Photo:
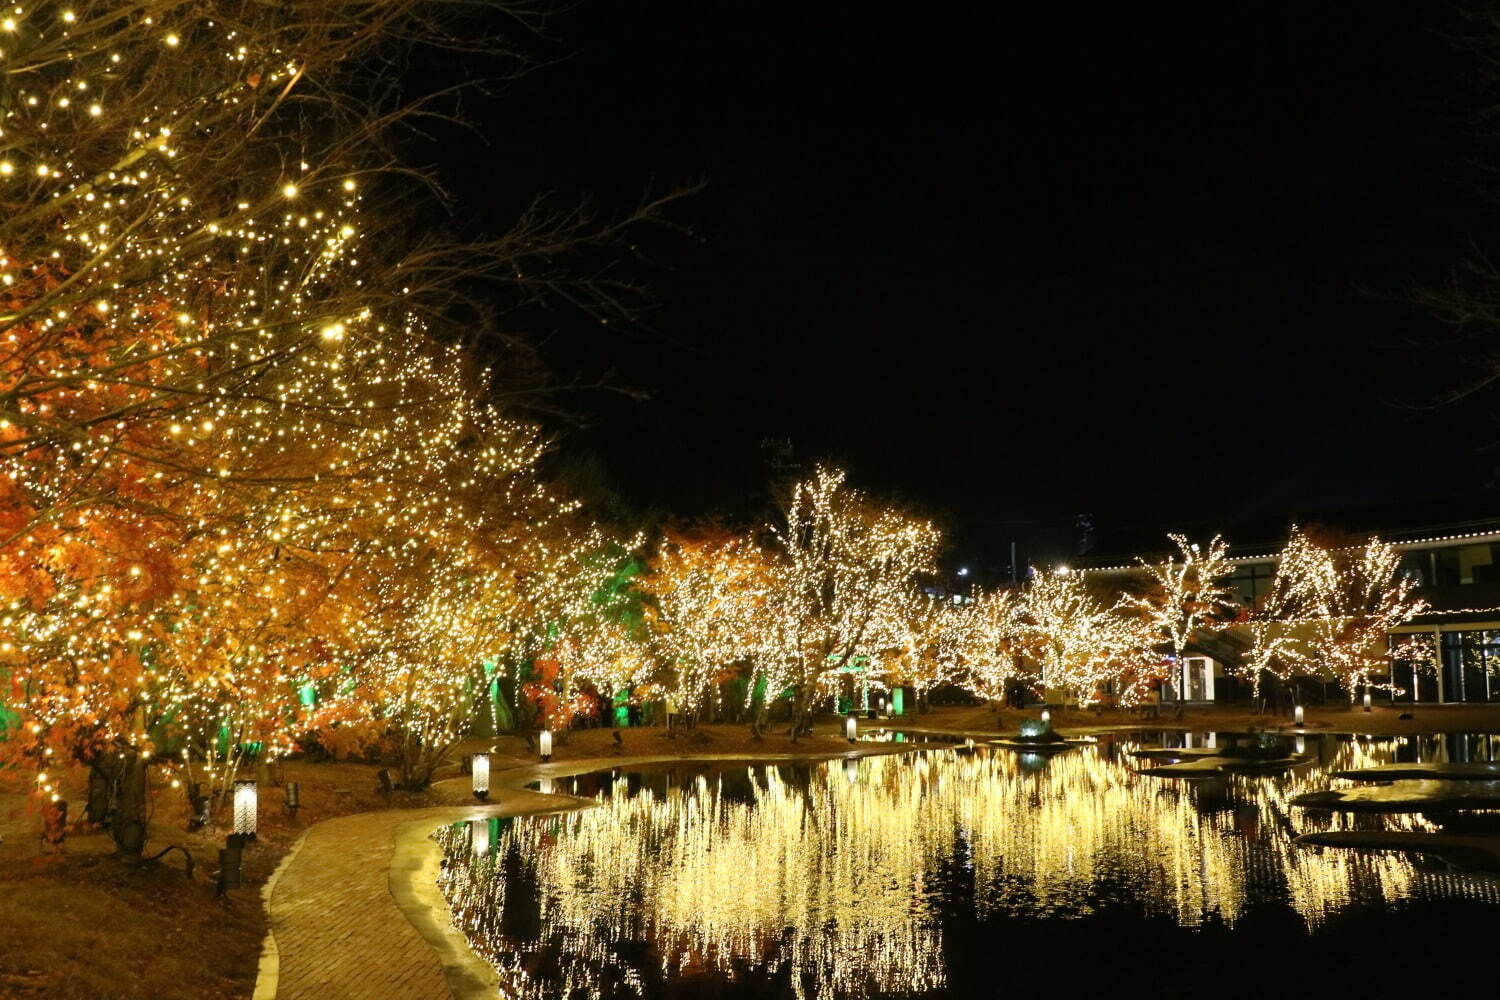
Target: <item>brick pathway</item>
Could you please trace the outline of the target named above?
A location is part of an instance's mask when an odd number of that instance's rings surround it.
[[[438,958],[397,906],[389,884],[397,827],[421,817],[418,811],[389,811],[349,816],[322,822],[309,829],[300,849],[283,870],[269,901],[271,927],[278,955],[277,1000],[299,1000],[428,998],[446,1000],[451,996]],[[420,810],[442,814],[453,810]]]

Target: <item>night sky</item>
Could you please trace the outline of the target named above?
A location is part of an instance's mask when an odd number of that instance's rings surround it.
[[[642,403],[605,393],[575,393],[566,402],[591,423],[563,433],[563,448],[596,452],[631,503],[691,515],[715,510],[747,516],[765,505],[764,438],[790,438],[800,459],[832,455],[849,463],[859,483],[945,513],[963,551],[998,554],[1010,538],[1087,513],[1100,525],[1169,525],[1484,488],[1500,458],[1478,450],[1494,438],[1493,398],[1433,412],[1404,406],[1463,376],[1453,351],[1421,346],[1442,329],[1402,298],[1413,285],[1442,279],[1471,241],[1493,245],[1489,211],[1472,187],[1470,160],[1490,152],[1470,127],[1477,86],[1471,61],[1436,33],[1457,27],[1446,4],[1136,5],[1105,15],[1073,5],[940,5],[885,14],[848,5],[592,0],[553,20],[531,50],[556,61],[467,108],[483,122],[484,140],[444,141],[435,155],[456,194],[455,220],[477,230],[501,228],[521,195],[544,189],[625,209],[645,186],[706,177],[710,187],[676,212],[698,239],[658,241],[660,266],[647,274],[659,304],[640,331],[595,328],[559,312],[533,331],[559,377],[612,375],[652,396]]]

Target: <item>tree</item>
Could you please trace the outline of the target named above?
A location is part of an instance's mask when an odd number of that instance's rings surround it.
[[[0,774],[42,773],[69,760],[91,768],[100,793],[89,814],[109,823],[122,854],[138,855],[145,840],[147,767],[168,758],[223,789],[249,753],[282,753],[311,731],[328,741],[404,740],[403,774],[417,784],[463,714],[476,658],[527,633],[569,548],[548,536],[563,503],[538,485],[535,428],[507,422],[479,399],[535,384],[519,364],[481,373],[463,361],[459,337],[494,328],[471,292],[475,279],[499,281],[512,302],[552,292],[598,316],[620,316],[630,290],[606,273],[571,281],[559,263],[574,251],[608,247],[624,227],[656,215],[661,199],[600,225],[579,213],[528,212],[502,237],[467,246],[406,238],[400,211],[419,175],[395,165],[385,135],[419,108],[392,87],[352,77],[388,44],[490,45],[492,40],[451,32],[454,6],[422,0],[332,1],[214,7],[156,0],[131,7],[88,1],[12,12],[0,108],[0,562],[4,567],[0,670],[16,693],[17,732],[0,743]]]
[[[1374,680],[1372,674],[1388,664],[1387,637],[1391,630],[1404,624],[1427,608],[1425,601],[1412,595],[1414,583],[1399,572],[1400,555],[1393,546],[1372,535],[1363,545],[1324,547],[1298,540],[1294,529],[1295,557],[1299,565],[1297,575],[1308,619],[1310,658],[1317,667],[1330,673],[1346,690],[1352,707],[1359,690],[1390,686]]]
[[[766,599],[767,572],[766,556],[753,539],[720,531],[689,532],[669,527],[657,550],[645,586],[650,595],[651,636],[663,664],[654,681],[693,719],[712,704],[716,685],[734,664],[751,659],[757,647],[756,620]]]
[[[1217,623],[1230,592],[1222,583],[1232,570],[1227,560],[1227,543],[1217,534],[1204,550],[1181,534],[1170,534],[1169,538],[1179,551],[1155,563],[1138,560],[1147,573],[1149,582],[1144,594],[1130,596],[1126,602],[1141,614],[1160,644],[1169,652],[1173,666],[1179,714],[1185,703],[1185,687],[1182,669],[1186,648],[1195,635]]]
[[[756,661],[756,677],[766,683],[767,699],[783,691],[790,694],[793,738],[803,729],[816,696],[829,693],[829,680],[859,655],[874,656],[889,643],[901,603],[923,574],[934,571],[940,536],[934,525],[877,502],[847,486],[844,471],[820,465],[812,476],[794,486],[782,522],[771,529],[771,549],[776,558],[762,609],[761,642]]]
[[[1277,558],[1277,568],[1269,589],[1243,618],[1250,634],[1251,644],[1242,661],[1241,671],[1250,681],[1253,699],[1259,700],[1262,681],[1269,676],[1284,682],[1306,663],[1305,644],[1299,636],[1296,620],[1307,606],[1307,582],[1304,576],[1312,566],[1311,543],[1307,536],[1294,526],[1288,541]]]
[[[1082,577],[1063,570],[1051,573],[1037,572],[1025,592],[1021,631],[1029,652],[1041,665],[1038,680],[1044,689],[1060,688],[1081,708],[1097,703],[1108,684],[1120,686],[1122,701],[1139,701],[1142,691],[1141,678],[1148,671],[1147,646],[1151,638],[1141,629],[1139,618],[1122,614],[1118,605],[1108,605],[1092,594]]]
[[[902,681],[913,689],[916,712],[925,709],[928,696],[933,689],[958,680],[962,676],[960,664],[945,646],[944,640],[955,626],[964,606],[934,596],[913,587],[895,606],[890,622],[890,645],[879,652],[876,659],[881,677]]]
[[[949,608],[945,616],[938,652],[959,684],[985,701],[998,702],[1005,700],[1010,683],[1030,677],[1024,666],[1025,643],[1024,604],[1019,591],[1008,589],[986,591],[976,590],[970,601]]]

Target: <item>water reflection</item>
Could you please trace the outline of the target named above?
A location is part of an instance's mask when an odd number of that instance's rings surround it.
[[[564,815],[460,825],[438,833],[445,852],[441,886],[472,943],[526,997],[717,996],[732,985],[757,996],[862,997],[943,992],[985,928],[1036,927],[1125,916],[1127,929],[1233,927],[1255,911],[1294,915],[1312,932],[1342,911],[1415,899],[1500,900],[1491,880],[1418,867],[1399,855],[1310,849],[1291,844],[1299,832],[1347,828],[1430,829],[1423,817],[1337,817],[1292,810],[1287,802],[1301,792],[1330,787],[1326,771],[1500,749],[1487,740],[1304,738],[1315,763],[1281,776],[1178,781],[1141,776],[1132,749],[1172,743],[1136,735],[1050,757],[983,749],[969,754],[940,750],[806,766],[692,768],[558,780],[556,792],[596,797],[599,806]]]

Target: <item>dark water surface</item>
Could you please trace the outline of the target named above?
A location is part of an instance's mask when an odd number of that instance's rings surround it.
[[[1496,949],[1471,951],[1473,938],[1500,942],[1500,881],[1394,853],[1368,854],[1292,844],[1297,834],[1332,828],[1438,830],[1441,819],[1413,816],[1347,818],[1292,808],[1295,794],[1348,784],[1325,776],[1331,770],[1397,761],[1496,759],[1500,737],[1308,737],[1301,746],[1311,761],[1285,775],[1184,781],[1143,775],[1134,748],[1183,744],[1184,735],[1132,733],[1048,758],[982,747],[970,754],[946,748],[814,765],[686,766],[560,780],[543,789],[590,798],[597,806],[562,815],[459,824],[437,832],[445,855],[441,883],[459,925],[517,995],[528,998],[837,998],[989,996],[1018,989],[1105,995],[1276,995],[1338,985],[1382,996],[1414,969],[1492,961]]]

